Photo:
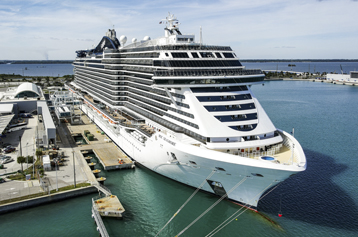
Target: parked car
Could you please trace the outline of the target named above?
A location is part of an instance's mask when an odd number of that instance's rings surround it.
[[[9,143],[5,143],[1,145],[1,148],[5,148],[9,146],[11,146],[11,144]]]
[[[20,117],[25,118],[32,118],[33,117],[32,114],[28,113],[24,113],[20,114]]]
[[[5,154],[6,153],[10,153],[16,150],[16,149],[12,147],[8,147],[4,149]]]
[[[0,160],[0,164],[4,164],[9,163],[15,160],[12,159],[14,158],[9,157],[9,158],[2,159]]]

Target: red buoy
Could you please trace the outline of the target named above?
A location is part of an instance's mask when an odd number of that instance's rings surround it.
[[[282,214],[280,213],[277,215],[280,217],[282,217]]]

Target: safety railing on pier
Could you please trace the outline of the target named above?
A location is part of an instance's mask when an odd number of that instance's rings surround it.
[[[98,230],[100,233],[101,237],[109,237],[109,235],[105,227],[101,217],[95,205],[94,200],[92,197],[92,210],[93,218],[94,218],[98,228]]]
[[[108,196],[112,195],[111,191],[106,187],[105,186],[100,184],[101,183],[97,183],[92,185],[95,187],[96,187],[96,188],[107,196]]]

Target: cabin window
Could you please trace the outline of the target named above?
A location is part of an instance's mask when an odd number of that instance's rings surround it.
[[[265,177],[261,174],[255,173],[250,173],[254,176],[261,177]]]
[[[173,159],[177,160],[177,159],[174,153],[171,152],[171,155]]]
[[[199,57],[198,53],[194,52],[190,53],[192,54],[193,58],[199,58]]]
[[[227,171],[223,168],[219,167],[215,167],[216,169],[222,171]]]
[[[192,161],[189,161],[190,164],[197,165],[196,162]]]
[[[227,58],[234,58],[234,55],[231,53],[223,53],[224,57]]]

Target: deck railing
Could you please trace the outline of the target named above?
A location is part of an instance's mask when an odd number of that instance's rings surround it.
[[[101,217],[95,205],[94,200],[93,198],[92,200],[92,210],[93,218],[94,218],[98,228],[99,233],[100,231],[100,236],[105,237],[109,237],[109,235],[105,227]]]
[[[271,146],[267,151],[255,150],[250,152],[246,151],[242,152],[240,151],[235,154],[247,158],[258,159],[263,156],[273,156],[276,154],[280,153],[280,152],[282,148],[283,144],[280,144],[282,143]]]

